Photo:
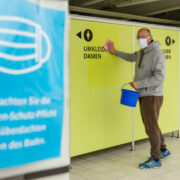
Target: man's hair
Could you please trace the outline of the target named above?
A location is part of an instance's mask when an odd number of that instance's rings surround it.
[[[141,30],[146,30],[150,36],[152,36],[151,33],[152,32],[148,29],[146,28],[142,28],[138,30],[138,34]]]

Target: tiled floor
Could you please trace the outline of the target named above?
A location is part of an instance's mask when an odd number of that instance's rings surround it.
[[[180,180],[180,139],[173,137],[172,138],[170,134],[166,134],[165,137],[166,143],[168,147],[172,154],[172,156],[166,159],[162,159],[162,167],[155,169],[145,170],[147,169],[139,169],[138,164],[147,159],[149,155],[149,151],[150,147],[148,139],[136,142],[135,147],[135,152],[130,151],[130,144],[123,145],[105,150],[76,157],[72,158],[71,165],[72,167],[70,175],[70,180],[153,180]]]

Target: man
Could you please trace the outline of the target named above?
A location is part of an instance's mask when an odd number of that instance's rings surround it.
[[[139,168],[152,168],[161,166],[161,159],[170,156],[171,154],[166,147],[163,136],[159,127],[158,122],[159,112],[163,102],[163,83],[165,79],[165,58],[163,54],[159,48],[161,44],[159,41],[153,41],[153,39],[150,30],[145,28],[143,28],[138,31],[137,36],[137,42],[140,48],[140,50],[132,54],[127,53],[116,50],[112,41],[108,40],[106,44],[105,43],[105,48],[109,54],[113,54],[124,59],[125,60],[131,62],[136,62],[135,69],[135,74],[134,81],[129,83],[132,87],[140,92],[139,102],[141,115],[145,129],[150,141],[151,149],[151,153],[150,151],[151,156],[148,160],[143,163],[139,164]]]

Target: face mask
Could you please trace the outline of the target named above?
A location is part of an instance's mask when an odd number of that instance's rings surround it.
[[[0,27],[0,37],[3,39],[0,39],[0,45],[3,47],[0,53],[0,72],[4,72],[3,73],[16,75],[29,73],[37,70],[40,69],[45,62],[48,61],[51,53],[51,42],[48,36],[45,31],[43,31],[40,25],[31,20],[18,17],[6,16],[0,16],[0,23],[2,27],[6,27],[6,22],[8,21],[9,26],[7,26],[7,29],[3,28]],[[22,29],[14,29],[13,26],[14,25],[18,27]],[[9,39],[9,41],[3,40],[4,39]],[[29,30],[33,30],[32,32]]]
[[[137,42],[140,48],[142,49],[147,47],[148,46],[147,41],[147,39],[145,38],[141,38],[137,40]]]

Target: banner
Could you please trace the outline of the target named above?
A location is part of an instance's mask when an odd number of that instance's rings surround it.
[[[64,54],[65,13],[64,11],[49,9],[25,0],[12,0],[10,6],[8,6],[9,1],[5,0],[0,0],[0,83],[1,81],[0,95],[0,168],[6,168],[19,166],[29,163],[61,156],[61,146],[64,105]]]

